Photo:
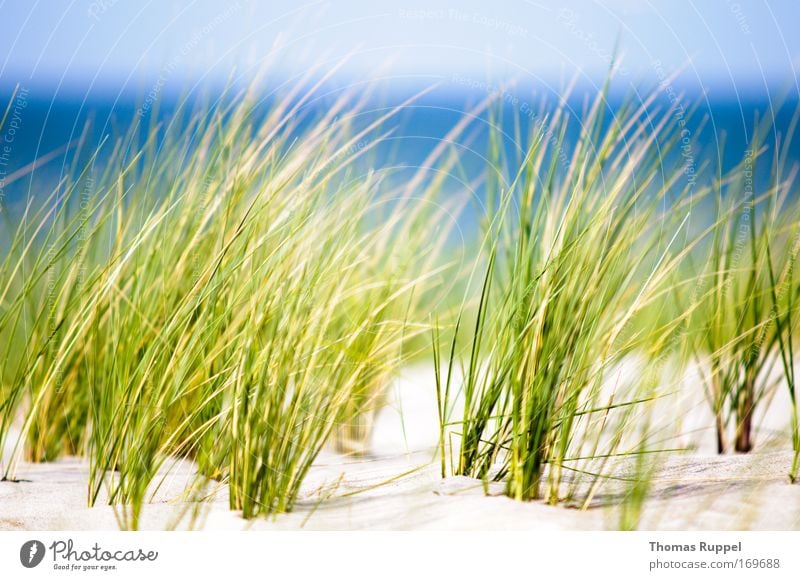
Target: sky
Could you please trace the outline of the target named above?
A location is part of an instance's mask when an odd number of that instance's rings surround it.
[[[350,80],[380,79],[399,84],[444,79],[456,84],[509,80],[562,85],[572,77],[596,84],[604,78],[615,54],[619,59],[617,75],[629,83],[659,80],[680,70],[679,82],[724,94],[773,87],[798,92],[797,70],[800,64],[800,37],[794,28],[800,20],[800,3],[796,0],[693,0],[682,2],[659,0],[571,0],[563,1],[493,0],[314,1],[124,0],[0,0],[0,85],[49,85],[65,90],[89,91],[110,87],[120,91],[200,83],[250,79],[266,69],[273,78],[293,78],[310,72]]]

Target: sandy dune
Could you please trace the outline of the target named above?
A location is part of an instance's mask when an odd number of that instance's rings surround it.
[[[502,496],[502,484],[490,484],[487,497],[481,482],[462,477],[440,478],[440,463],[433,449],[437,438],[435,402],[430,374],[423,368],[409,368],[393,388],[389,406],[378,418],[369,456],[345,457],[327,451],[321,454],[304,485],[303,495],[292,513],[248,522],[228,509],[226,487],[215,488],[204,503],[186,502],[185,490],[195,474],[191,463],[183,460],[167,465],[158,479],[159,487],[142,515],[142,529],[190,528],[221,529],[530,529],[615,529],[619,523],[616,505],[625,488],[613,483],[604,486],[589,510],[552,507],[539,502],[519,503]],[[791,459],[785,420],[786,403],[778,393],[769,412],[759,418],[758,451],[749,455],[716,456],[704,402],[664,398],[661,416],[665,426],[678,426],[682,445],[692,446],[694,451],[670,454],[660,463],[641,520],[641,529],[735,529],[800,530],[800,485],[789,485],[787,475]],[[82,530],[119,528],[114,508],[101,501],[93,508],[86,507],[88,467],[81,459],[68,458],[49,464],[22,464],[18,473],[19,482],[0,482],[0,529]],[[622,463],[618,469],[624,473],[628,467]]]

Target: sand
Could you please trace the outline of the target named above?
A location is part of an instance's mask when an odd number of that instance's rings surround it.
[[[517,502],[502,496],[503,484],[492,484],[486,491],[480,481],[462,477],[441,478],[435,447],[438,438],[433,380],[427,367],[409,367],[392,387],[389,406],[378,417],[368,456],[346,457],[327,451],[321,453],[304,484],[301,497],[292,513],[247,522],[228,508],[227,488],[218,485],[204,503],[186,502],[185,491],[195,472],[190,461],[180,460],[166,464],[156,481],[160,484],[142,514],[141,529],[409,530],[588,530],[616,529],[619,524],[618,501],[625,488],[618,484],[606,485],[588,510],[549,506],[541,502]],[[640,529],[677,530],[800,530],[800,485],[789,485],[787,475],[791,461],[785,409],[788,402],[778,391],[769,411],[758,418],[757,451],[747,455],[716,455],[710,416],[702,399],[664,396],[659,414],[664,424],[681,432],[676,442],[693,448],[692,452],[672,453],[660,461],[641,518]],[[114,530],[120,528],[114,509],[101,499],[93,509],[87,506],[88,464],[77,458],[67,458],[48,464],[21,464],[17,482],[0,482],[0,530]],[[690,372],[680,380],[694,380]],[[626,367],[625,376],[636,376]]]

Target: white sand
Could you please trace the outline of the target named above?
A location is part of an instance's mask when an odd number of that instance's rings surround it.
[[[207,529],[500,529],[615,529],[619,517],[614,507],[597,507],[586,510],[553,507],[537,502],[519,503],[502,496],[502,484],[492,484],[487,497],[480,482],[462,477],[441,479],[439,460],[433,449],[438,438],[435,394],[429,369],[409,368],[393,388],[389,406],[378,417],[369,457],[347,458],[326,451],[319,457],[304,485],[302,496],[293,513],[248,522],[228,509],[226,488],[220,487],[202,507],[201,517],[192,523],[192,511],[198,504],[186,502],[183,494],[194,473],[190,461],[179,461],[164,469],[159,481],[163,482],[144,511],[140,525],[144,530],[195,527]],[[642,529],[737,529],[800,530],[800,485],[789,485],[787,475],[791,459],[787,430],[787,398],[779,391],[768,412],[759,418],[756,452],[748,455],[715,455],[710,416],[701,398],[667,397],[660,401],[657,415],[667,433],[679,429],[682,434],[674,443],[697,448],[693,453],[671,454],[658,469],[642,520]],[[0,482],[0,529],[73,530],[117,530],[114,508],[99,501],[95,508],[86,508],[88,467],[81,459],[69,458],[48,464],[22,464],[17,474],[20,482]],[[595,504],[613,504],[623,489],[611,483],[603,488]],[[637,376],[630,368],[624,370],[626,376]],[[690,374],[681,380],[696,380]]]

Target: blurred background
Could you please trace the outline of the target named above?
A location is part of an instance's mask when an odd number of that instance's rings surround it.
[[[205,105],[255,83],[265,104],[284,97],[301,81],[316,92],[304,109],[310,121],[344,91],[365,100],[365,121],[427,90],[391,122],[395,132],[379,152],[397,168],[418,165],[462,115],[490,96],[503,105],[502,122],[536,123],[566,95],[578,129],[588,99],[596,94],[614,68],[609,109],[644,101],[653,113],[675,110],[675,122],[684,121],[694,144],[690,154],[697,171],[740,161],[759,119],[768,119],[775,137],[789,130],[800,92],[797,70],[800,59],[800,39],[793,29],[800,17],[800,5],[794,0],[721,0],[713,2],[651,0],[545,1],[512,0],[489,3],[473,0],[378,2],[194,1],[73,0],[65,3],[0,1],[0,101],[10,107],[0,152],[1,202],[10,205],[35,189],[36,180],[57,180],[64,170],[67,152],[85,130],[96,143],[134,124],[174,118],[174,113],[204,98]],[[462,138],[463,168],[468,176],[471,157],[479,161],[485,143],[479,130]],[[789,154],[800,158],[794,145]]]
[[[800,41],[792,28],[800,15],[800,7],[791,0],[755,0],[707,2],[670,2],[663,0],[590,0],[558,2],[514,0],[490,3],[473,0],[377,2],[344,1],[328,2],[173,0],[75,0],[55,4],[41,1],[1,3],[0,46],[4,59],[0,72],[5,85],[18,82],[59,94],[97,95],[104,91],[124,92],[142,90],[162,78],[165,92],[175,92],[183,83],[224,82],[231,76],[243,80],[271,59],[284,79],[295,77],[314,67],[332,68],[346,59],[338,73],[340,83],[379,78],[399,83],[427,83],[433,79],[446,80],[455,73],[486,81],[516,77],[533,84],[556,87],[576,74],[586,83],[598,83],[604,79],[612,56],[617,49],[628,81],[658,78],[657,61],[668,73],[683,67],[679,82],[689,89],[730,96],[798,88],[795,73],[800,57]]]

